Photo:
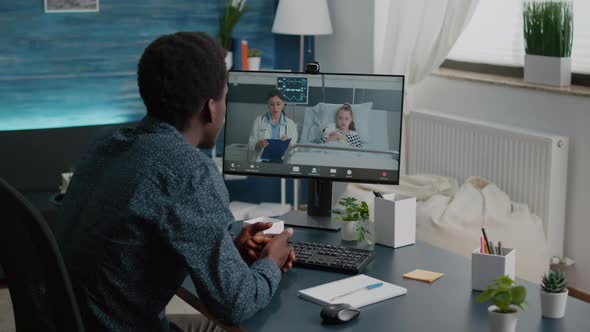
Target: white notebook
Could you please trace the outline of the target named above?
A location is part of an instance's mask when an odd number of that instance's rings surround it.
[[[298,296],[304,299],[309,300],[324,305],[332,303],[346,303],[357,308],[406,294],[408,289],[373,278],[363,274],[360,274],[355,276],[298,291]],[[373,284],[382,282],[384,284],[380,287],[368,290],[362,288]]]

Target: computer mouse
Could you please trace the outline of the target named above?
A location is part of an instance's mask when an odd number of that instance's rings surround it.
[[[321,311],[320,315],[324,322],[330,324],[339,324],[347,322],[352,320],[356,318],[360,314],[360,310],[351,306],[351,305],[343,303],[338,304],[329,304],[323,307]]]

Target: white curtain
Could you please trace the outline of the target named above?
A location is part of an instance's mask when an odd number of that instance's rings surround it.
[[[413,106],[411,95],[412,88],[426,77],[443,62],[463,30],[467,25],[473,14],[479,0],[375,0],[374,72],[381,74],[405,74],[404,119],[404,127],[401,148],[400,174],[406,174],[408,149],[407,142],[407,114]]]
[[[406,85],[414,85],[422,80],[443,62],[454,44],[469,21],[479,0],[376,0],[375,5],[376,18],[375,37],[375,72],[385,74],[405,74]]]

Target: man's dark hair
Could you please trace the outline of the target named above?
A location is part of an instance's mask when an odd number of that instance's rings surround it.
[[[145,50],[138,64],[138,83],[139,91],[149,115],[172,125],[180,131],[189,127],[191,117],[202,109],[209,99],[219,100],[222,96],[227,77],[226,66],[224,60],[226,52],[217,41],[204,33],[180,32],[174,34],[161,36],[150,44]],[[206,121],[211,121],[207,116]]]

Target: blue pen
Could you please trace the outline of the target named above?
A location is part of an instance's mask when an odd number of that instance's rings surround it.
[[[356,289],[334,297],[330,300],[330,302],[334,301],[336,299],[346,296],[350,295],[357,292],[367,290],[371,290],[383,286],[383,282],[379,282],[377,283],[376,283]]]

